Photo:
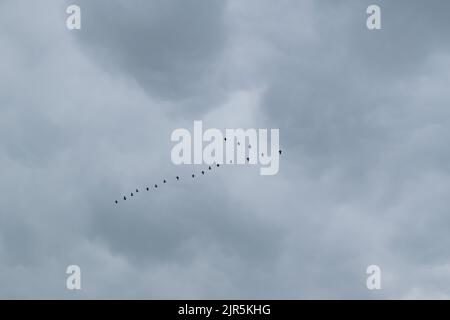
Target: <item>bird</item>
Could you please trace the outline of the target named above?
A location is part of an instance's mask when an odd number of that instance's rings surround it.
[[[218,167],[221,165],[217,164],[217,168]]]
[[[279,152],[280,156],[282,153],[282,151],[280,149]]]
[[[227,141],[227,138],[225,136],[224,141]]]
[[[201,171],[201,172],[203,176],[205,172],[203,171]]]
[[[137,194],[139,192],[137,188],[136,191]]]
[[[248,160],[246,161],[249,161],[249,157],[245,158]]]
[[[149,188],[147,186],[146,190],[149,191]]]
[[[124,196],[123,199],[124,200],[128,199]]]
[[[210,165],[208,169],[211,170],[211,166]]]
[[[132,196],[134,196],[132,192],[131,195]]]
[[[192,174],[192,178],[196,177],[194,176],[196,175]]]
[[[179,176],[176,176],[176,180],[179,180]]]
[[[239,145],[240,145],[240,142],[236,143]]]
[[[158,188],[157,184],[155,184],[154,187],[157,188]]]
[[[166,180],[163,180],[163,183],[166,183]]]
[[[116,199],[115,201],[116,205],[118,202]]]

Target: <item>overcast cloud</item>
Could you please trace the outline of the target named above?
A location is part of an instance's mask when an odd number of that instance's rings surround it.
[[[0,0],[0,298],[448,298],[450,294],[450,196],[450,152],[447,147],[450,137],[450,47],[448,42],[450,2],[442,1],[213,0],[51,1]],[[170,157],[172,130],[183,127],[192,130],[193,120],[202,120],[206,128],[279,128],[282,156],[278,175],[260,176],[258,167],[224,166],[198,179],[187,178],[202,168],[173,166]],[[82,291],[68,291],[65,286],[67,265],[78,264],[82,271]],[[82,9],[82,31],[66,30],[66,6],[77,3]],[[382,10],[382,31],[369,31],[366,27],[366,7],[378,3]],[[369,291],[366,287],[366,268],[373,263],[382,269],[382,291]],[[115,205],[114,200],[138,188],[160,182],[166,177],[170,182],[157,191],[141,192],[131,200]],[[181,183],[175,183],[175,175],[183,177]]]

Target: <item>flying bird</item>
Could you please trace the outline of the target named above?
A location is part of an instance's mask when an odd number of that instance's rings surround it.
[[[248,160],[246,161],[249,161],[249,157],[245,158]]]
[[[155,184],[154,187],[157,188],[158,188],[157,184]]]
[[[176,180],[179,180],[179,176],[176,176]]]
[[[136,191],[137,194],[139,192],[137,188]]]
[[[200,171],[202,172],[202,174],[203,176],[205,172],[204,171]]]
[[[192,178],[196,177],[194,176],[196,175],[192,174]]]
[[[127,199],[124,195],[123,200],[127,200]]]
[[[211,170],[211,166],[210,165],[208,169]]]
[[[282,153],[282,151],[280,149],[279,152],[280,156]]]
[[[131,195],[132,196],[134,196],[132,192]]]
[[[146,190],[149,191],[149,188],[147,186]]]
[[[217,164],[217,168],[218,167],[221,165]]]
[[[163,183],[166,183],[166,180],[163,180]]]
[[[119,201],[115,200],[115,203],[118,204],[118,202]]]

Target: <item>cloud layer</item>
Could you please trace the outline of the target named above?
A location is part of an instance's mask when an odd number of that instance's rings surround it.
[[[449,110],[450,50],[447,38],[450,26],[448,1],[378,1],[382,10],[382,31],[368,31],[365,10],[373,1],[209,1],[90,1],[78,0],[82,13],[82,31],[70,31],[65,28],[66,8],[71,2],[1,1],[0,6],[0,143],[0,164],[3,169],[0,184],[0,298],[447,298],[450,294],[448,215],[449,205]],[[207,126],[221,128],[279,128],[283,153],[278,176],[260,176],[256,167],[223,167],[199,179],[187,178],[200,167],[175,167],[170,160],[170,133],[181,126],[190,129],[197,118]],[[113,200],[135,189],[161,182],[166,176],[170,182],[162,188],[116,206]],[[77,263],[82,269],[82,290],[76,293],[65,289],[66,266]],[[372,263],[382,267],[382,291],[367,291],[365,269]],[[175,175],[181,175],[183,183],[175,183]]]

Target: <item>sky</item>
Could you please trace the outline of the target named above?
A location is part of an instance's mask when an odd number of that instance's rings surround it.
[[[0,0],[0,298],[124,299],[317,299],[444,299],[450,297],[450,196],[450,150],[450,90],[449,1],[431,1],[231,0],[130,0],[70,0],[60,1]],[[181,127],[191,130],[196,119],[209,128],[279,128],[282,156],[278,175],[260,176],[258,166],[224,166],[195,179],[188,177],[203,166],[175,166],[170,159],[172,131]],[[73,3],[81,7],[82,30],[66,29],[66,8]],[[382,30],[368,30],[366,8],[373,3],[381,6]],[[382,271],[381,290],[366,289],[366,267],[377,264]],[[70,265],[80,266],[82,290],[66,289],[66,269]],[[148,193],[141,188],[166,178],[170,183]],[[113,202],[137,188],[141,190],[132,200]]]

